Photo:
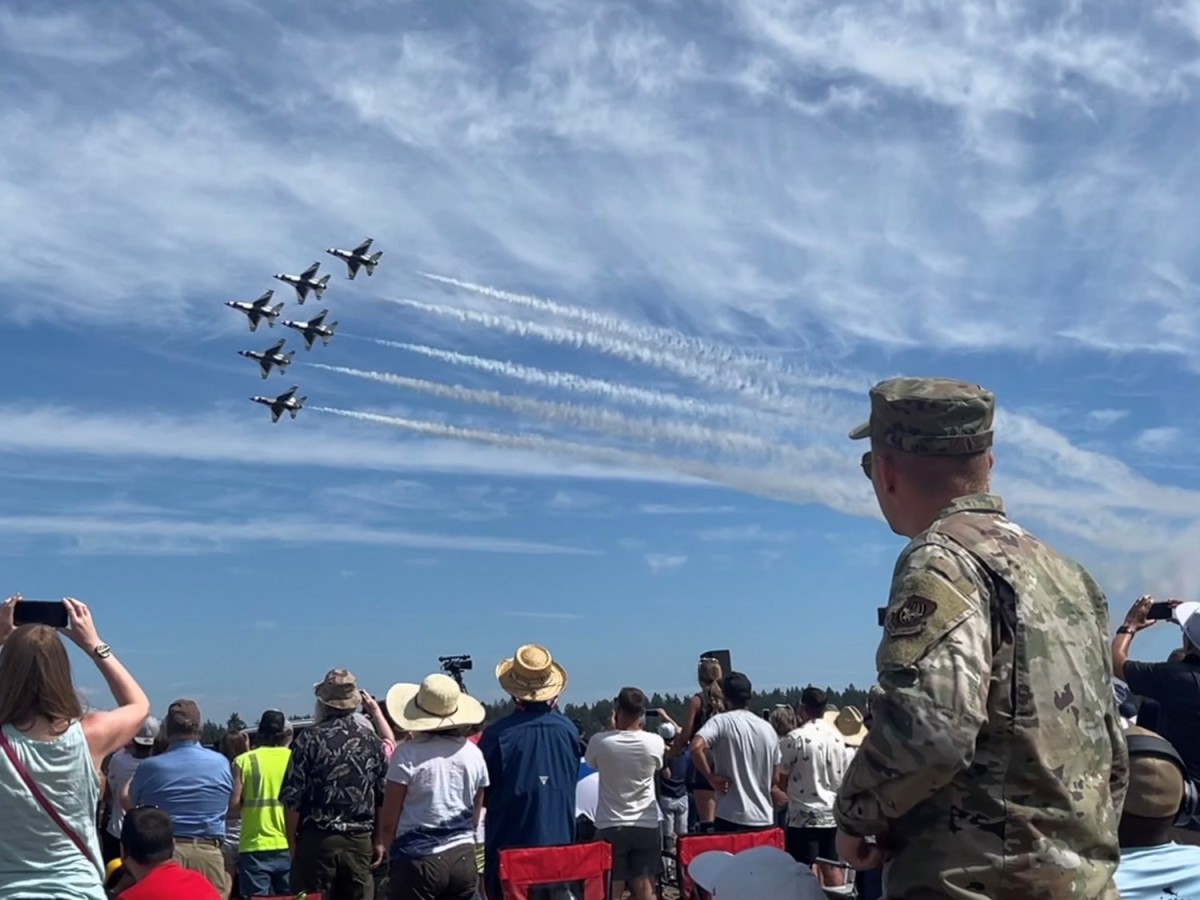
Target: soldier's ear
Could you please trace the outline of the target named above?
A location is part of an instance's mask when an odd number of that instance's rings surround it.
[[[894,458],[890,453],[884,452],[880,453],[873,453],[873,466],[878,470],[877,480],[884,493],[891,495],[896,493],[899,474]]]
[[[994,467],[995,459],[993,450],[989,448],[987,455],[988,465],[989,471]]]

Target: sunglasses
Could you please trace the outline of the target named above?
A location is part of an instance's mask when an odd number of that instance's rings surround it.
[[[872,453],[871,451],[867,451],[862,455],[860,463],[863,472],[868,479],[872,479],[873,464]]]

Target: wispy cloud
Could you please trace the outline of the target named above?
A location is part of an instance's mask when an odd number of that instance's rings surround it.
[[[689,561],[686,554],[645,553],[643,558],[652,575],[664,574],[681,568]]]
[[[596,551],[555,544],[496,537],[407,532],[395,529],[380,529],[285,516],[232,522],[167,519],[117,519],[80,516],[0,516],[0,534],[23,539],[39,535],[66,539],[75,552],[111,554],[170,554],[222,552],[249,544],[271,543],[294,544],[346,543],[382,547],[401,547],[425,550],[496,553],[592,555]]]

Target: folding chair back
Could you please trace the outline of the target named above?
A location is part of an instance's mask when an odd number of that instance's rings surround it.
[[[612,863],[611,845],[604,841],[547,847],[500,850],[499,862],[501,886],[506,900],[529,900],[531,889],[541,885],[565,883],[582,884],[583,894],[582,900],[606,900]]]

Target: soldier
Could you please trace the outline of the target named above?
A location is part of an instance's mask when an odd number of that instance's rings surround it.
[[[872,694],[873,725],[846,774],[835,805],[839,853],[858,869],[885,867],[885,885],[888,898],[980,900],[1116,900],[1113,874],[1118,862],[1117,825],[1127,781],[1127,754],[1112,698],[1112,669],[1107,647],[1108,617],[1105,596],[1085,571],[1007,519],[1000,498],[989,493],[994,395],[979,387],[952,380],[897,378],[872,388],[870,421],[851,432],[851,439],[871,438],[862,462],[891,530],[910,539],[894,570],[883,638],[877,652],[878,685]]]

